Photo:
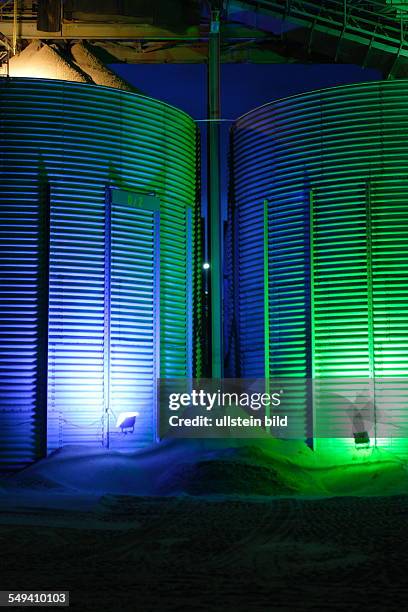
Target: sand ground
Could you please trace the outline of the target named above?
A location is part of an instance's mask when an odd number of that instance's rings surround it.
[[[403,610],[408,608],[408,500],[405,467],[399,463],[376,466],[371,459],[357,474],[355,466],[316,472],[297,470],[291,465],[272,461],[260,451],[248,448],[198,452],[177,444],[128,457],[103,452],[66,449],[14,476],[0,481],[0,544],[1,590],[70,590],[72,609],[82,612],[151,611],[209,612],[291,610]],[[303,491],[296,490],[296,483],[302,483]],[[312,484],[319,494],[310,495]],[[257,490],[268,494],[248,494]]]

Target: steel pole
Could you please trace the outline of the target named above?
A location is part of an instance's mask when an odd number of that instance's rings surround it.
[[[211,332],[211,374],[213,378],[223,378],[223,318],[222,295],[223,274],[222,257],[222,224],[220,186],[220,129],[219,125],[220,113],[220,15],[218,10],[212,10],[209,40],[208,68],[208,203],[209,258],[210,264],[210,300],[211,314],[210,318]]]
[[[18,0],[14,0],[13,5],[13,22],[12,43],[12,48],[13,56],[16,55],[17,49],[17,37],[18,15]]]

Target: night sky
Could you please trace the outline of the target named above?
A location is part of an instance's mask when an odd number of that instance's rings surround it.
[[[223,64],[221,75],[221,110],[223,119],[233,120],[256,107],[276,99],[315,89],[337,85],[381,79],[380,73],[372,69],[365,69],[355,65],[330,64]],[[202,64],[114,64],[109,67],[139,89],[146,95],[160,99],[184,110],[197,120],[206,119],[206,66]],[[227,161],[228,141],[228,132],[232,121],[223,121],[222,126],[222,180],[224,217],[226,208],[228,177]],[[206,206],[205,122],[202,123],[203,145],[202,182],[203,212]]]

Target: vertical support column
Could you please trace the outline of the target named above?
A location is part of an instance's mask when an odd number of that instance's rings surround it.
[[[314,191],[310,188],[309,197],[309,297],[310,301],[309,308],[308,337],[308,346],[309,350],[308,361],[308,370],[307,375],[309,379],[307,391],[307,428],[311,435],[308,435],[307,442],[308,446],[314,450],[316,449],[316,440],[315,436],[316,428],[316,418],[314,401],[315,399],[314,387],[315,371],[315,289],[314,234]]]
[[[220,138],[219,129],[220,109],[220,16],[218,10],[212,10],[211,15],[211,25],[209,39],[208,76],[208,210],[209,246],[210,274],[211,334],[211,374],[213,378],[223,378],[223,333],[222,284],[223,280],[222,251],[222,232],[220,186]]]
[[[104,325],[103,376],[103,391],[104,403],[103,426],[103,444],[109,449],[109,436],[110,424],[109,420],[110,402],[110,366],[111,360],[110,356],[111,348],[110,344],[111,332],[110,325],[111,327],[111,229],[112,207],[110,189],[106,188],[105,207],[104,266]]]
[[[373,304],[373,275],[372,252],[371,195],[370,181],[366,182],[366,255],[367,277],[367,322],[368,344],[369,367],[370,389],[372,394],[374,425],[374,434],[375,444],[377,439],[376,396],[375,374],[374,351],[374,327]]]
[[[16,55],[17,49],[17,38],[18,16],[18,0],[14,0],[13,5],[13,23],[12,44],[12,49],[13,55]]]
[[[63,0],[38,0],[37,21],[37,30],[45,32],[62,32]]]

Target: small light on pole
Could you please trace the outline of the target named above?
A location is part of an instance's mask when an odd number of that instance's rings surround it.
[[[208,262],[204,262],[203,267],[204,270],[209,270],[210,268],[210,264]]]

